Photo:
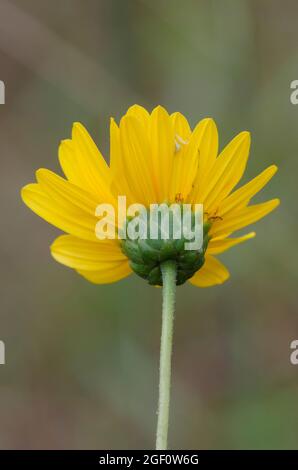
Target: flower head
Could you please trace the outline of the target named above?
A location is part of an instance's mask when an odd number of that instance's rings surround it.
[[[22,190],[22,199],[37,214],[66,233],[58,237],[51,246],[52,255],[59,262],[74,269],[90,281],[99,284],[117,281],[129,275],[133,270],[153,284],[160,284],[160,263],[167,259],[176,259],[178,267],[177,284],[189,279],[192,284],[202,287],[223,283],[229,276],[227,269],[215,256],[255,236],[254,232],[232,239],[231,234],[262,218],[274,209],[279,203],[278,198],[251,206],[250,199],[265,186],[277,170],[275,165],[270,166],[248,183],[234,190],[244,173],[249,153],[250,137],[249,132],[240,132],[218,155],[218,137],[216,125],[211,118],[202,119],[192,131],[184,115],[177,112],[170,116],[164,108],[157,106],[150,115],[142,106],[135,105],[129,109],[118,126],[112,118],[110,125],[110,166],[105,160],[90,136],[81,124],[74,123],[71,139],[62,142],[59,149],[59,158],[65,179],[46,169],[41,169],[36,172],[37,183],[25,186]],[[125,195],[128,204],[141,204],[148,208],[153,203],[203,204],[204,214],[204,240],[201,248],[188,253],[170,241],[157,245],[108,238],[101,240],[96,235],[97,216],[96,209],[100,203],[109,204],[116,208],[118,195]]]

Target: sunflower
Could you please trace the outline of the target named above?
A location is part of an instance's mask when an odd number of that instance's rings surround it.
[[[233,233],[262,218],[274,209],[279,203],[278,199],[251,205],[251,198],[262,189],[276,172],[277,167],[272,165],[246,184],[234,190],[244,173],[249,153],[250,135],[247,131],[239,133],[218,155],[218,133],[214,121],[209,118],[201,120],[192,131],[185,116],[177,112],[169,115],[163,107],[157,106],[150,115],[142,106],[135,105],[130,107],[118,126],[112,118],[110,124],[110,161],[109,165],[84,127],[79,123],[74,123],[71,138],[61,142],[59,149],[59,159],[65,178],[45,169],[39,169],[36,173],[37,183],[27,185],[22,190],[23,201],[37,214],[67,234],[58,237],[51,246],[51,252],[55,260],[73,269],[90,281],[97,284],[114,282],[126,277],[134,271],[148,279],[151,265],[143,276],[134,259],[130,258],[129,251],[119,239],[98,240],[95,231],[97,221],[96,208],[99,203],[108,203],[116,207],[118,195],[126,195],[128,204],[139,203],[148,206],[153,203],[167,203],[180,202],[192,204],[203,203],[205,221],[208,225],[208,234],[202,259],[197,265],[198,269],[188,270],[182,281],[187,279],[195,286],[204,287],[220,284],[228,279],[229,271],[215,256],[236,245],[254,237],[256,232],[233,238]],[[158,265],[158,259],[153,266]]]
[[[135,105],[129,109],[118,126],[112,118],[110,125],[110,162],[109,166],[86,130],[80,123],[74,123],[71,139],[62,142],[59,149],[59,158],[65,179],[46,169],[39,169],[36,173],[37,183],[25,186],[22,190],[22,199],[37,214],[66,233],[58,237],[51,246],[52,255],[59,262],[74,269],[88,280],[97,284],[115,282],[129,275],[133,271],[147,280],[150,284],[163,286],[162,330],[161,337],[158,413],[156,440],[156,449],[164,451],[167,447],[170,393],[172,338],[176,286],[188,280],[195,286],[205,287],[223,283],[229,276],[229,271],[215,256],[255,236],[254,231],[233,239],[232,234],[265,216],[279,204],[279,200],[275,199],[250,206],[251,198],[264,187],[278,169],[275,165],[270,166],[248,183],[234,190],[244,173],[249,153],[250,137],[249,132],[241,132],[218,154],[218,137],[216,125],[211,118],[202,119],[192,131],[184,115],[177,112],[170,116],[164,108],[157,106],[150,115],[142,106]],[[117,211],[119,196],[127,199],[127,204],[142,204],[146,209],[153,204],[162,204],[169,208],[174,204],[189,204],[192,209],[198,204],[203,205],[203,242],[200,249],[186,251],[183,237],[177,240],[172,237],[165,239],[99,238],[97,230],[99,204],[108,204]],[[129,216],[128,211],[121,226],[119,217],[115,224],[118,230],[126,226]]]

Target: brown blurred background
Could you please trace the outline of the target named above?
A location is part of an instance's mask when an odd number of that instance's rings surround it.
[[[138,103],[151,108],[157,104],[185,113],[193,124],[202,117],[212,116],[219,126],[221,147],[240,130],[252,131],[252,149],[246,179],[255,175],[273,162],[281,169],[259,200],[279,196],[283,201],[281,207],[257,225],[257,238],[226,253],[222,258],[231,271],[231,279],[223,286],[207,289],[197,289],[189,285],[179,288],[175,328],[170,438],[170,447],[177,449],[204,448],[298,448],[298,367],[290,364],[290,342],[298,337],[297,292],[297,238],[298,107],[290,103],[290,82],[298,77],[298,3],[294,0],[212,0],[68,0],[62,1],[0,0],[0,78],[6,84],[6,104],[0,106],[1,164],[1,278],[0,339],[6,343],[6,365],[0,366],[0,447],[29,449],[52,448],[153,448],[156,419],[161,293],[135,276],[114,285],[96,286],[89,284],[74,272],[58,264],[50,257],[49,245],[59,232],[37,217],[22,204],[19,193],[21,186],[34,180],[34,169],[45,167],[58,171],[57,149],[60,140],[69,137],[73,120],[83,122],[107,156],[109,116],[120,117],[131,104]]]

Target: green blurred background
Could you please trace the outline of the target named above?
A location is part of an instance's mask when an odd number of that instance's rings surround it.
[[[50,2],[34,0],[0,0],[0,78],[6,85],[6,105],[0,106],[1,162],[1,292],[0,337],[6,343],[6,366],[0,366],[0,447],[29,449],[50,448],[153,448],[156,420],[159,344],[161,313],[161,292],[135,276],[113,285],[94,286],[50,258],[49,246],[59,232],[37,217],[22,204],[19,193],[21,186],[34,180],[34,170],[42,166],[59,171],[57,156],[59,141],[70,136],[72,121],[83,121],[107,156],[109,117],[119,118],[131,104],[138,103],[151,108],[160,103],[172,112],[178,110],[187,115],[192,123],[211,115],[218,123],[221,147],[238,132],[245,129],[252,131],[252,150],[246,180],[275,162],[281,170],[257,201],[277,196],[282,199],[281,207],[257,225],[257,238],[220,256],[232,273],[226,285],[201,290],[188,284],[179,288],[176,312],[170,433],[170,447],[176,449],[298,448],[298,367],[290,364],[290,342],[298,337],[297,292],[297,234],[298,108],[290,103],[290,82],[298,77],[298,3],[294,0],[217,0],[211,1],[179,0],[54,0]]]

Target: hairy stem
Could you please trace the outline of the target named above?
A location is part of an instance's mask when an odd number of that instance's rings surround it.
[[[169,260],[164,262],[161,266],[163,282],[163,295],[162,318],[161,344],[160,351],[160,364],[159,387],[158,417],[156,439],[156,450],[167,450],[169,414],[170,395],[171,375],[171,364],[173,333],[173,327],[175,300],[176,284],[176,265],[175,261]]]

